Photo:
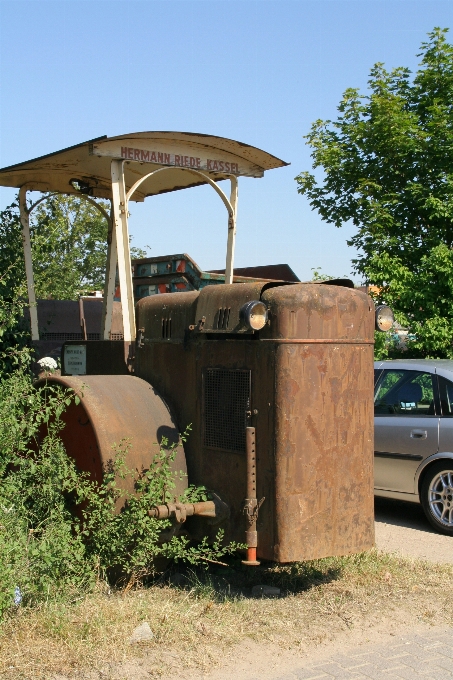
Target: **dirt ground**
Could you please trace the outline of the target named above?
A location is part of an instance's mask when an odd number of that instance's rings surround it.
[[[162,680],[289,680],[293,680],[292,671],[308,663],[321,663],[325,660],[329,660],[337,654],[347,654],[353,651],[357,653],[362,649],[369,649],[370,645],[382,646],[393,643],[403,633],[426,635],[440,635],[450,629],[443,627],[436,627],[421,625],[406,627],[402,630],[400,624],[389,627],[384,620],[381,625],[362,631],[340,635],[333,641],[319,643],[308,650],[286,649],[278,644],[258,644],[249,639],[225,652],[218,668],[209,672],[181,670],[180,658],[176,652],[168,652],[167,671],[161,676]],[[155,677],[152,671],[153,665],[152,657],[143,658],[126,662],[117,666],[116,670],[99,674],[98,672],[78,674],[74,676],[53,675],[49,680],[108,680],[148,680]]]
[[[105,603],[101,598],[74,613],[69,621],[54,616],[48,638],[39,617],[28,621],[28,629],[14,632],[6,647],[2,676],[7,680],[136,680],[288,680],[295,668],[370,645],[388,645],[401,635],[417,633],[423,635],[451,630],[453,618],[448,604],[453,596],[453,539],[435,533],[425,519],[420,507],[379,498],[376,502],[376,541],[377,549],[413,560],[421,559],[434,563],[432,567],[419,562],[392,560],[373,576],[336,579],[294,596],[269,601],[243,600],[238,603],[217,603],[208,596],[193,597],[183,591],[168,590],[162,593],[134,594]],[[127,641],[139,622],[147,620],[157,635],[151,642],[133,649]],[[97,645],[102,654],[83,661],[90,635],[98,635]],[[109,625],[96,621],[101,607],[110,607]],[[72,651],[65,652],[64,644],[73,645]],[[29,662],[24,657],[24,647],[28,648]],[[62,663],[55,663],[55,657],[61,655]],[[75,638],[72,629],[79,632]]]
[[[173,673],[164,676],[163,680],[230,680],[266,680],[281,674],[282,679],[297,667],[307,662],[318,662],[338,653],[346,653],[350,650],[368,646],[369,644],[384,645],[394,640],[396,635],[411,633],[442,632],[445,628],[415,621],[403,613],[398,617],[393,610],[390,615],[382,618],[379,622],[370,621],[368,627],[349,629],[336,634],[332,640],[327,637],[304,648],[287,649],[279,643],[269,644],[255,643],[249,640],[231,649],[225,654],[220,667],[207,673],[191,672],[179,673],[177,659],[175,659]],[[376,499],[375,507],[376,527],[376,547],[380,550],[404,556],[439,563],[453,563],[453,537],[445,536],[436,533],[426,519],[420,505],[385,499]],[[124,669],[129,680],[139,680],[149,677],[145,663],[141,662],[138,668],[135,663]]]
[[[420,505],[416,504],[378,498],[375,502],[376,536],[376,547],[380,550],[408,557],[412,557],[439,563],[453,563],[453,537],[437,534],[426,519]]]

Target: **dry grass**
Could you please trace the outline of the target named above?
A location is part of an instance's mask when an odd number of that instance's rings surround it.
[[[246,572],[235,563],[231,569],[218,569],[207,574],[189,574],[184,588],[162,583],[146,589],[111,594],[100,586],[97,592],[73,603],[48,603],[35,610],[24,610],[4,624],[0,631],[0,674],[7,679],[145,677],[131,674],[117,675],[118,669],[131,659],[147,658],[148,677],[162,677],[177,663],[179,669],[212,667],[220,660],[222,651],[247,637],[258,642],[272,641],[287,648],[303,648],[327,638],[333,639],[347,629],[372,627],[377,621],[447,624],[453,623],[450,603],[453,596],[453,567],[409,560],[372,551],[358,556],[320,560],[312,563],[280,567],[273,565]],[[279,600],[256,600],[249,597],[251,586],[257,583],[277,584],[283,591]],[[134,627],[147,620],[154,633],[153,641],[131,646],[129,639]]]

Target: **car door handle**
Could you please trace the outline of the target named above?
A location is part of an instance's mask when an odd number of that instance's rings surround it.
[[[427,437],[427,432],[426,430],[418,429],[412,429],[410,433],[410,437],[416,439],[426,439]]]

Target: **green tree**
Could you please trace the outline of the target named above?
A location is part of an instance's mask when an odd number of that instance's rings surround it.
[[[107,252],[107,237],[108,227],[106,218],[90,203],[76,196],[55,195],[40,203],[32,214],[31,224],[33,257],[37,298],[42,299],[50,296],[56,299],[76,299],[78,295],[90,289],[104,289],[104,283]],[[98,201],[108,213],[110,206],[104,201]]]
[[[391,304],[399,321],[409,329],[414,338],[407,344],[411,356],[433,356],[453,358],[453,49],[446,39],[447,29],[435,28],[421,47],[419,70],[413,75],[408,68],[400,67],[388,72],[380,62],[371,70],[368,93],[362,96],[357,89],[347,89],[338,108],[339,114],[336,120],[316,120],[306,138],[312,151],[313,167],[322,169],[322,175],[304,171],[296,178],[299,193],[307,196],[312,207],[319,211],[322,218],[338,227],[349,221],[358,229],[348,244],[357,248],[359,253],[353,264],[355,271],[380,289],[377,299]]]
[[[32,215],[33,260],[36,282],[37,299],[42,299],[50,296],[55,299],[76,299],[80,294],[93,289],[102,290],[104,286],[107,252],[107,238],[108,228],[107,221],[97,208],[87,201],[76,196],[56,195],[41,203]],[[131,246],[131,258],[146,257],[146,250]],[[98,204],[110,214],[109,202],[98,200]]]
[[[76,299],[78,295],[88,289],[103,289],[104,282],[107,248],[107,222],[103,215],[92,205],[83,199],[74,196],[58,195],[51,196],[40,204],[31,214],[30,225],[35,286],[37,299],[52,297],[56,299]],[[17,199],[13,204],[0,213],[0,270],[6,274],[2,297],[12,296],[15,291],[26,292],[24,263],[20,219]],[[100,202],[105,209],[109,210],[108,203]]]

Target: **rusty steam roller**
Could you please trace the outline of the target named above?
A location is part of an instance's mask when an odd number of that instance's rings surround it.
[[[32,337],[36,343],[40,337],[33,278],[29,224],[28,190],[77,195],[97,205],[95,198],[111,200],[110,214],[98,205],[109,225],[108,250],[101,340],[68,340],[62,347],[62,375],[45,379],[72,389],[81,399],[64,413],[66,425],[61,434],[69,456],[94,479],[100,479],[114,445],[126,437],[130,443],[125,463],[129,469],[148,469],[163,437],[173,443],[189,423],[193,430],[185,443],[179,445],[174,469],[188,471],[176,492],[181,494],[188,483],[208,487],[212,500],[198,503],[169,503],[149,509],[151,516],[185,524],[192,538],[213,537],[219,526],[225,529],[225,539],[248,543],[244,564],[253,566],[263,559],[284,563],[359,552],[374,546],[373,483],[373,354],[375,315],[373,300],[347,280],[307,283],[250,276],[235,278],[233,271],[239,176],[262,178],[265,171],[288,165],[272,155],[242,143],[210,135],[170,132],[143,132],[114,137],[102,137],[0,170],[0,185],[19,188]],[[146,197],[205,184],[213,187],[227,211],[225,283],[190,291],[143,296],[135,305],[129,251],[128,202],[143,201]],[[116,271],[121,292],[123,338],[112,332]],[[218,185],[222,180],[230,183],[229,196]]]

